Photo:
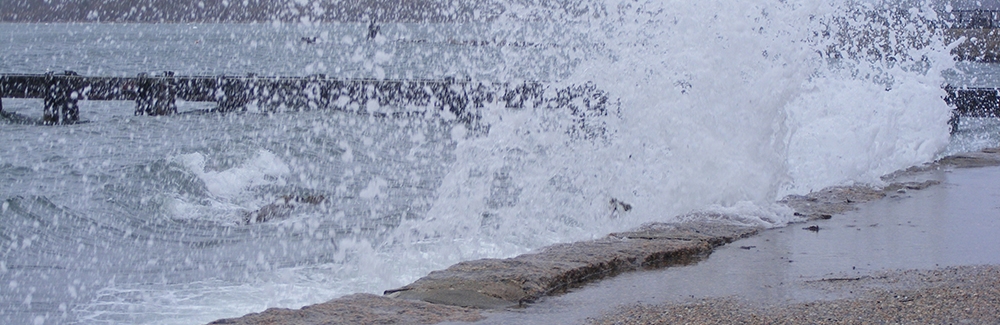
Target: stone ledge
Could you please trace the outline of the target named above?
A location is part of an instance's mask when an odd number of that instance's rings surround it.
[[[680,224],[653,223],[629,232],[617,233],[595,240],[549,246],[537,252],[506,259],[486,259],[462,262],[440,271],[435,271],[411,284],[398,289],[389,290],[384,293],[390,297],[476,308],[503,308],[517,306],[601,278],[632,270],[688,264],[700,260],[709,254],[714,247],[755,234],[761,228],[732,225],[712,222],[697,222]]]

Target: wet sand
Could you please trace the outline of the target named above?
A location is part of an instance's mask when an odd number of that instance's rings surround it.
[[[921,189],[900,188],[883,199],[857,205],[860,209],[833,215],[829,220],[817,220],[762,232],[756,236],[739,240],[715,250],[710,257],[694,265],[630,273],[588,285],[563,295],[547,298],[526,308],[489,313],[481,324],[659,324],[665,323],[716,324],[748,323],[755,324],[945,323],[964,324],[1000,324],[1000,247],[1000,167],[973,166],[978,168],[958,168],[942,166],[899,173],[893,181],[921,183],[935,181],[941,183]]]
[[[735,298],[713,298],[685,304],[637,305],[621,308],[597,320],[590,320],[590,324],[815,324],[1000,324],[1000,266],[964,266],[930,270],[914,270],[891,272],[880,272],[873,275],[854,278],[834,278],[809,282],[807,284],[850,296],[849,298],[785,304],[761,304]]]

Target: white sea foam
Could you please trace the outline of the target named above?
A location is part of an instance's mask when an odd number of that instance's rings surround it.
[[[825,80],[812,92],[805,94],[790,105],[790,124],[794,125],[788,146],[789,173],[792,181],[785,190],[791,193],[802,193],[828,186],[852,182],[879,183],[879,177],[890,172],[932,160],[949,142],[947,121],[951,112],[940,99],[945,95],[937,82],[908,79],[896,83],[890,92],[856,80]]]
[[[257,202],[248,202],[247,191],[254,187],[269,185],[284,185],[290,169],[281,159],[271,152],[261,149],[251,158],[234,167],[216,171],[206,167],[206,156],[197,152],[177,156],[172,159],[182,165],[191,173],[197,176],[209,192],[210,196],[192,202],[192,198],[179,196],[175,193],[162,193],[157,198],[167,215],[174,219],[189,219],[212,220],[223,223],[241,223],[243,217],[242,213],[255,209],[263,203]]]
[[[272,184],[283,185],[284,179],[289,173],[289,167],[275,155],[269,151],[261,149],[254,158],[247,161],[239,166],[219,171],[207,170],[205,156],[197,152],[178,156],[176,160],[201,179],[211,194],[218,198],[229,199],[236,197],[251,187]]]
[[[551,243],[591,238],[653,221],[674,221],[691,211],[719,211],[743,214],[746,222],[781,227],[796,217],[772,203],[789,193],[805,193],[828,186],[859,182],[878,182],[879,175],[931,160],[947,145],[949,108],[943,101],[941,70],[952,66],[947,50],[935,34],[919,35],[925,46],[875,58],[866,56],[834,58],[825,54],[831,46],[857,46],[819,37],[832,20],[846,16],[851,4],[803,1],[606,1],[596,6],[606,11],[575,18],[558,10],[511,6],[511,12],[522,17],[555,17],[569,20],[601,50],[580,54],[575,71],[561,85],[593,83],[621,105],[598,121],[606,128],[605,137],[582,139],[566,132],[572,117],[566,112],[537,109],[513,110],[492,107],[484,111],[489,136],[458,139],[457,162],[445,179],[428,219],[401,225],[400,238],[467,242],[463,250],[442,255],[443,263],[486,256],[509,256]],[[908,11],[915,16],[930,10],[925,4]],[[499,23],[504,29],[522,22],[513,20]],[[628,203],[631,210],[616,209],[615,202]],[[885,27],[919,30],[914,24]],[[860,26],[861,30],[879,30],[883,26]],[[904,42],[888,37],[892,48]]]
[[[359,197],[363,199],[373,199],[377,197],[384,196],[383,190],[388,184],[385,180],[379,177],[373,178],[364,189],[359,192]]]
[[[358,287],[358,283],[340,282],[322,276],[331,272],[325,266],[283,269],[245,283],[236,284],[212,279],[174,285],[156,284],[132,284],[113,286],[98,290],[96,302],[76,311],[84,315],[81,321],[94,324],[134,323],[157,324],[193,324],[204,323],[217,319],[222,315],[238,316],[251,311],[261,311],[268,308],[300,304],[304,301],[320,301],[336,292],[346,291],[345,286]]]

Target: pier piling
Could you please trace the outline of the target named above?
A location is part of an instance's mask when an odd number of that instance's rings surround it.
[[[978,117],[1000,117],[1000,89],[996,88],[970,87],[958,87],[947,86],[944,88],[948,95],[944,98],[945,102],[954,107],[953,114],[949,121],[952,133],[956,131],[963,116]]]
[[[43,98],[44,105],[43,114],[43,122],[49,124],[63,124],[74,123],[79,120],[79,111],[78,102],[80,95],[73,85],[71,79],[58,77],[53,73],[49,72],[45,78],[45,90]],[[63,74],[65,76],[75,76],[76,72],[68,71]]]
[[[161,78],[152,78],[147,74],[143,73],[138,75],[136,82],[136,104],[135,115],[147,115],[154,116],[175,114],[177,111],[176,101],[177,93],[173,72],[165,72]]]
[[[254,87],[257,77],[250,74],[247,78],[228,78],[221,76],[215,80],[218,86],[215,90],[215,96],[218,107],[217,110],[221,112],[231,112],[243,110],[250,104],[254,91],[259,87]]]

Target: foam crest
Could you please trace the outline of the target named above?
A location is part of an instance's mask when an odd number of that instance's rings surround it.
[[[178,156],[176,160],[201,179],[211,194],[219,198],[230,199],[235,198],[251,187],[272,184],[283,185],[283,179],[290,171],[289,167],[274,154],[269,151],[261,149],[257,153],[255,157],[236,167],[219,171],[206,170],[206,157],[198,152]]]

